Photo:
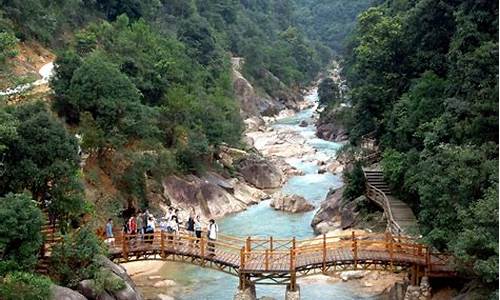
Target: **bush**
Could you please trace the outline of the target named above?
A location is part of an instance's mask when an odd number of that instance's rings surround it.
[[[113,292],[121,290],[126,287],[124,281],[120,278],[114,275],[110,270],[102,268],[95,274],[93,288],[97,295],[101,294],[105,291]]]
[[[352,170],[344,172],[344,176],[346,180],[346,184],[343,193],[342,197],[347,200],[352,200],[363,194],[365,190],[365,181],[364,174],[362,168],[361,162],[357,161],[354,165]]]
[[[7,300],[45,300],[50,299],[50,287],[52,283],[49,278],[28,273],[20,272],[9,273],[3,280],[0,280],[0,299]]]
[[[73,287],[82,280],[95,278],[99,267],[95,259],[104,252],[102,243],[95,234],[89,227],[84,227],[63,237],[62,242],[54,247],[51,258],[49,271],[52,278],[56,279],[59,283],[65,286]]]
[[[33,271],[37,261],[37,255],[42,244],[41,228],[43,221],[43,217],[41,212],[36,206],[33,200],[26,194],[14,194],[10,193],[4,197],[0,197],[0,269],[0,276],[12,271]]]

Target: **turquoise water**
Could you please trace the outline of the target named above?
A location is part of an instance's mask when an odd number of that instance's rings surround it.
[[[319,174],[316,160],[325,160],[334,155],[342,144],[321,140],[315,137],[315,130],[312,118],[315,108],[310,108],[300,112],[293,116],[281,119],[271,126],[277,129],[283,128],[298,132],[307,139],[307,143],[317,150],[313,157],[293,158],[287,158],[288,163],[303,171],[304,175],[291,177],[281,191],[287,194],[299,194],[318,207],[330,189],[342,186],[341,177],[329,173]],[[269,200],[249,208],[245,211],[228,216],[219,221],[219,226],[221,233],[239,236],[263,236],[307,238],[314,235],[310,223],[314,215],[315,211],[305,213],[295,214],[277,211],[269,207]],[[159,273],[164,276],[177,282],[186,288],[177,294],[175,299],[190,300],[221,300],[232,299],[238,285],[238,278],[216,271],[178,263],[167,263]],[[364,299],[375,299],[360,296],[356,294],[357,287],[351,282],[344,282],[330,283],[322,281],[308,281],[303,283],[299,282],[302,300],[318,300],[337,299],[343,300]],[[257,297],[268,296],[278,299],[284,299],[285,286],[267,286],[257,285]],[[317,95],[315,91],[305,99],[311,101],[317,101]],[[298,126],[302,120],[306,120],[309,125],[305,127]]]

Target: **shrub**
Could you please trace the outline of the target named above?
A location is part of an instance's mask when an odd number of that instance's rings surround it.
[[[32,271],[37,262],[37,255],[40,249],[42,242],[41,228],[43,221],[43,217],[41,212],[36,206],[33,200],[26,194],[10,194],[0,198],[0,276],[11,271]]]
[[[357,161],[354,165],[352,170],[344,173],[344,176],[346,180],[346,183],[342,197],[347,200],[351,200],[363,194],[365,190],[365,181],[364,174],[362,168],[361,162]]]
[[[49,278],[33,274],[22,272],[9,273],[3,280],[0,280],[0,299],[7,300],[45,300],[50,299],[50,287],[52,283]]]
[[[96,259],[99,255],[103,254],[104,249],[101,242],[92,230],[87,226],[79,229],[63,237],[62,242],[54,247],[51,258],[49,271],[52,278],[56,279],[59,283],[65,286],[73,287],[81,280],[94,278],[99,269]]]

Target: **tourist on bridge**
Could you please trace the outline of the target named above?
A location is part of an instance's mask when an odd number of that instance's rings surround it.
[[[113,222],[111,218],[109,218],[107,223],[106,224],[105,228],[106,238],[106,243],[112,247],[114,247],[115,241],[115,239],[113,233]]]
[[[197,243],[199,243],[199,239],[201,238],[202,231],[201,220],[200,222],[200,217],[201,216],[197,215],[194,221],[194,231],[197,239]]]
[[[129,218],[128,223],[128,234],[135,235],[137,232],[137,223],[135,217],[133,215]]]
[[[139,212],[136,218],[137,232],[139,235],[141,240],[143,239],[144,231],[144,220],[142,212],[139,211]]]
[[[174,214],[173,208],[171,207],[169,207],[168,210],[165,215],[165,219],[167,222],[170,221],[170,220]]]
[[[149,243],[153,243],[155,227],[155,222],[153,216],[149,217],[147,223],[146,231],[147,237],[146,235],[145,240],[149,242]]]
[[[218,225],[216,224],[214,219],[210,219],[208,229],[208,240],[209,240],[207,249],[208,251],[211,255],[215,255],[215,244],[212,242],[215,241],[217,239],[218,229]]]
[[[195,235],[195,223],[194,216],[191,214],[190,214],[186,223],[186,230],[188,231],[189,235],[194,237]]]

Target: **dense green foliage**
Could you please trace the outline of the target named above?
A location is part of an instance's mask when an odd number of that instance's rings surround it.
[[[50,279],[46,277],[24,272],[14,272],[9,274],[4,278],[0,280],[0,298],[6,300],[47,300],[51,298],[51,292],[50,287],[52,283]]]
[[[77,153],[77,140],[69,134],[62,125],[46,108],[43,103],[36,103],[16,107],[0,108],[0,115],[7,121],[0,132],[0,150],[3,158],[2,169],[2,175],[0,179],[0,197],[10,192],[17,193],[29,190],[35,200],[44,202],[50,210],[59,214],[61,218],[65,218],[78,215],[83,210],[82,188],[78,179],[79,159]]]
[[[36,264],[38,253],[42,244],[41,228],[43,221],[42,213],[36,206],[35,202],[26,194],[9,194],[0,198],[0,277],[12,271],[19,271],[32,272]]]
[[[362,135],[372,132],[379,138],[384,153],[382,163],[386,178],[397,191],[416,210],[424,238],[441,250],[453,250],[465,272],[472,273],[494,289],[498,283],[498,47],[498,3],[491,1],[421,1],[388,1],[361,14],[346,60],[345,70],[350,88],[349,96],[354,107],[352,124],[350,130],[351,138],[355,143]]]
[[[318,87],[318,93],[319,101],[320,105],[329,105],[333,106],[336,102],[338,103],[340,99],[341,95],[339,85],[331,78],[324,78],[320,83]]]
[[[95,278],[99,272],[98,256],[104,253],[103,247],[101,242],[89,227],[82,227],[76,231],[64,236],[63,240],[60,244],[55,245],[50,259],[50,276],[63,285],[73,287],[81,280],[86,279]]]
[[[320,41],[329,47],[337,53],[342,53],[346,45],[346,40],[355,27],[357,15],[365,10],[375,2],[381,2],[374,0],[351,0],[347,1],[343,0],[295,0],[296,6],[294,17],[297,23],[305,32],[309,38]]]

